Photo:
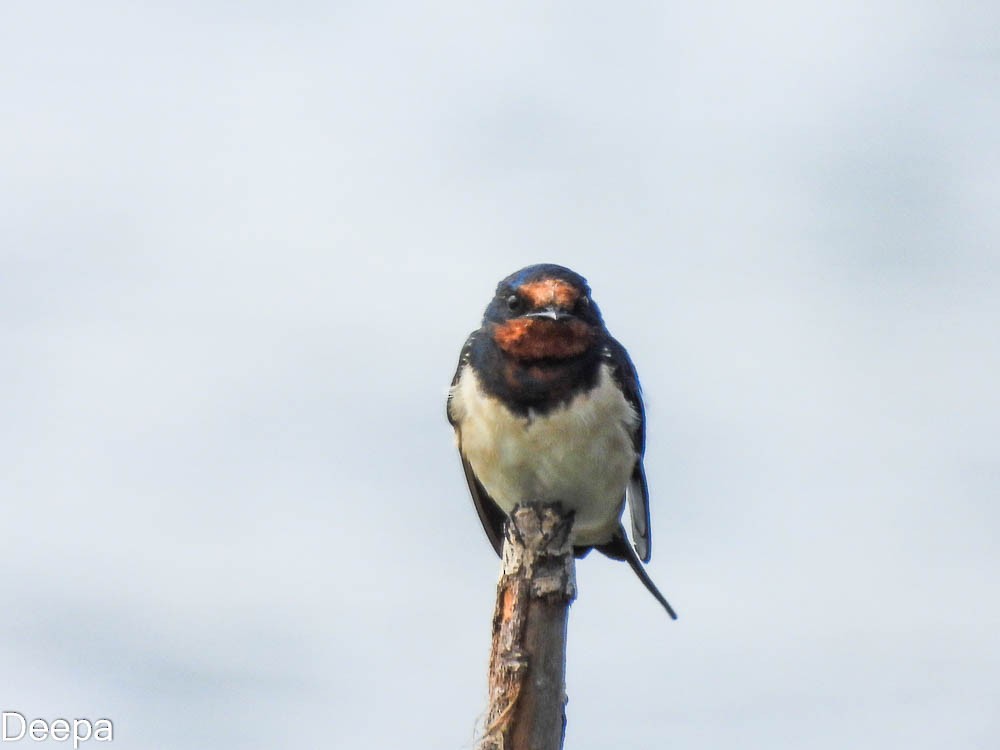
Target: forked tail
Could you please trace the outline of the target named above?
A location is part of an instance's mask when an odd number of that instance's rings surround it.
[[[672,619],[677,620],[677,615],[669,603],[653,582],[646,572],[634,549],[627,539],[623,528],[619,528],[612,540],[606,544],[594,547],[610,558],[627,561],[630,566],[646,588],[657,600],[661,604]]]

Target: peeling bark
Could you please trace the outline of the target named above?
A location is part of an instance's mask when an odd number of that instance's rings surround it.
[[[489,670],[489,707],[480,750],[559,750],[562,746],[565,728],[565,660],[568,607],[576,595],[575,566],[571,542],[572,514],[564,514],[557,506],[517,506],[506,524],[502,564],[493,619],[493,631]]]

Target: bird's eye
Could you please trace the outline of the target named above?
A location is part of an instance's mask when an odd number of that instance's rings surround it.
[[[508,309],[512,312],[517,312],[521,307],[521,302],[520,298],[516,295],[510,295],[506,300]]]

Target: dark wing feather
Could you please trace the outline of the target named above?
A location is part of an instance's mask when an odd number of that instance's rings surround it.
[[[632,436],[637,458],[626,492],[630,513],[633,542],[639,558],[644,562],[649,562],[651,555],[651,538],[648,488],[644,472],[642,460],[645,444],[645,418],[640,385],[636,371],[625,349],[614,339],[609,337],[606,346],[606,358],[612,366],[614,376],[626,399],[634,409],[638,417],[638,424]]]
[[[647,485],[641,457],[637,462],[626,491],[632,524],[632,535],[636,551],[640,559],[644,562],[649,562],[651,555],[650,517]]]
[[[469,463],[463,455],[462,462],[470,492],[483,527],[490,541],[498,556],[502,556],[502,550],[504,538],[503,528],[506,516],[497,504],[490,497],[476,477]]]
[[[469,364],[473,345],[478,331],[469,335],[460,354],[460,359],[450,385],[452,389],[456,386],[459,381],[463,369]],[[457,429],[458,425],[453,417],[451,412],[452,396],[450,388],[446,404],[446,413],[449,423]]]
[[[502,555],[503,535],[503,528],[506,516],[500,508],[492,499],[479,481],[461,449],[461,439],[459,427],[451,413],[451,394],[449,393],[447,405],[447,416],[459,436],[459,449],[467,482],[473,501],[481,522],[489,540],[498,555]],[[468,366],[477,331],[472,333],[466,341],[461,353],[459,363],[451,384],[453,388],[458,382],[464,367]]]

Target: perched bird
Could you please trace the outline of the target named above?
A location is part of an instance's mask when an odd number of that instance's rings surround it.
[[[467,482],[483,527],[498,556],[502,551],[504,521],[516,505],[527,502],[557,503],[574,512],[573,543],[576,556],[583,557],[594,547],[610,558],[627,561],[645,586],[675,620],[677,615],[643,569],[651,554],[647,484],[642,463],[645,437],[644,413],[637,373],[624,347],[609,334],[584,278],[568,268],[552,264],[528,266],[502,280],[484,314],[481,327],[467,338],[448,396],[447,417],[454,428]],[[620,519],[628,499],[634,550],[629,543]]]

